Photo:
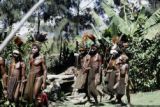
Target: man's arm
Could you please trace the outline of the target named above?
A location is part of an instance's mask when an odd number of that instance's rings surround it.
[[[90,69],[90,65],[89,67],[90,61],[90,55],[86,55],[84,59],[84,62],[82,67],[83,71],[83,73],[84,73]]]
[[[22,74],[21,79],[21,83],[20,90],[23,94],[24,87],[24,84],[25,80],[24,82],[25,78],[26,74],[25,76],[26,70],[26,66],[24,62],[21,62],[21,69],[22,67],[21,71],[22,70],[21,74],[22,72],[21,76]]]
[[[45,87],[46,83],[47,73],[47,69],[44,56],[42,57],[42,61],[43,73],[43,83],[44,87],[43,88]]]
[[[5,66],[4,61],[0,61],[0,65],[1,73],[2,76],[6,73],[5,68]]]
[[[98,58],[98,62],[99,66],[98,64],[99,70],[99,74],[101,72],[102,68],[101,64],[102,66],[102,58],[100,54]]]
[[[125,83],[127,86],[129,77],[128,72],[129,70],[128,63],[125,68]]]
[[[26,67],[24,62],[21,62],[22,72],[21,80],[23,80],[21,81],[25,80]]]
[[[7,88],[7,74],[6,73],[4,60],[2,60],[4,59],[0,60],[0,69],[3,81],[3,87],[6,88]]]
[[[116,83],[113,88],[115,89],[119,86],[120,78],[120,65],[118,64],[115,65],[116,73]]]

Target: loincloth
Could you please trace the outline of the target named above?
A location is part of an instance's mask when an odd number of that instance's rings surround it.
[[[120,78],[119,85],[116,90],[117,94],[124,95],[125,93],[126,86],[125,85],[125,78]]]
[[[9,100],[13,100],[16,89],[19,83],[18,82],[18,81],[16,77],[10,77],[7,90],[8,95],[7,95]]]
[[[110,95],[113,95],[115,92],[114,88],[113,88],[116,83],[116,72],[113,70],[108,70],[105,76],[105,83],[103,88],[104,92]]]
[[[37,79],[41,79],[41,81],[43,76],[37,77],[36,78],[36,73],[32,73],[30,74],[29,75],[29,76],[27,80],[27,83],[25,88],[24,95],[25,99],[29,100],[30,102],[34,100],[32,99],[35,99],[34,92],[33,94],[35,82]]]
[[[87,73],[83,73],[82,70],[78,73],[78,74],[77,78],[75,82],[74,88],[77,89],[83,89],[85,85],[87,76]]]
[[[96,69],[92,69],[90,70],[89,71],[88,75],[88,79],[87,83],[88,87],[87,86],[88,90],[87,88],[88,92],[88,95],[91,96],[91,95],[98,96],[99,94],[97,89],[96,80],[97,82],[96,78],[97,70]]]

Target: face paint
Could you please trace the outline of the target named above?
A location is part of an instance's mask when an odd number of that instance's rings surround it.
[[[83,56],[85,56],[86,52],[84,51],[80,51],[80,55]]]
[[[95,55],[97,52],[97,48],[96,47],[92,47],[89,53],[91,55]]]
[[[14,58],[18,58],[20,54],[21,53],[17,50],[14,50],[13,52],[13,56]]]
[[[16,58],[20,57],[19,56],[19,54],[15,53],[13,53],[13,57]]]

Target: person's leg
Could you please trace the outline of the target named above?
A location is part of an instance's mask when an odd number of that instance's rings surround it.
[[[33,95],[35,100],[38,95],[41,89],[42,82],[42,78],[41,77],[37,77],[35,81]]]
[[[35,84],[34,86],[35,82],[35,73],[31,74],[33,73],[30,73],[28,78],[27,81],[24,94],[24,98],[28,100],[29,102],[33,102],[34,98],[33,99],[34,95],[34,88]]]
[[[95,75],[95,85],[98,86],[96,85],[100,84],[100,75],[101,74],[97,73]]]
[[[17,103],[19,99],[19,94],[20,84],[19,82],[15,90],[14,97],[14,101]]]
[[[90,95],[91,97],[91,93],[89,85],[87,88],[87,92],[86,95],[89,102],[91,102]]]
[[[90,94],[93,96],[93,97],[95,101],[95,104],[98,104],[98,101],[97,96],[94,92]]]
[[[8,77],[5,73],[2,77],[3,83],[3,87],[6,91],[7,87],[7,79]]]
[[[72,96],[77,96],[78,94],[78,89],[73,89],[72,94]]]
[[[117,94],[116,99],[117,97],[117,102],[120,103],[122,103],[121,97],[122,99],[123,95],[119,94]]]
[[[112,93],[110,93],[110,97],[109,100],[112,100],[114,98],[114,94]]]
[[[88,95],[89,97],[88,92],[88,87],[89,89],[88,82],[88,72],[87,72],[84,84],[84,91],[86,95],[84,96],[84,100],[86,97],[89,98]]]
[[[126,88],[126,95],[129,105],[131,103],[130,100],[130,94],[129,87],[129,83]]]
[[[110,73],[106,73],[105,78],[105,84],[108,84],[110,76]]]
[[[116,73],[115,80],[115,85],[113,87],[114,90],[117,89],[118,85],[119,87],[120,81],[119,73]]]
[[[94,99],[96,104],[98,104],[98,100],[97,97],[99,94],[99,93],[96,87],[95,82],[92,82],[91,85],[90,90],[92,91],[90,92]]]

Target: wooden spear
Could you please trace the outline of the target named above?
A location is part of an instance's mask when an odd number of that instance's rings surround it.
[[[32,14],[45,0],[38,0],[40,1],[36,3],[28,12],[21,20],[19,23],[19,25],[13,30],[11,32],[2,43],[0,46],[0,53],[2,51],[9,42],[14,36],[15,34],[20,28],[24,23]]]

